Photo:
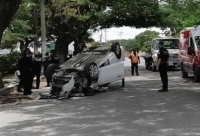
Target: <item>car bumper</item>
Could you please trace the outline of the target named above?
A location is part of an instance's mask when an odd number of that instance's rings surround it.
[[[52,89],[51,87],[52,92],[54,92],[58,93],[58,91],[60,95],[65,95],[63,94],[68,93],[72,91],[75,85],[75,81],[73,77],[71,77],[71,78],[67,83],[58,85],[53,83],[52,84]]]
[[[180,61],[178,60],[176,61],[168,61],[168,66],[176,67],[180,67]]]

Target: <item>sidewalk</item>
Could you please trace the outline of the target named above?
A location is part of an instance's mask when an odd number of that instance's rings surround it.
[[[4,88],[1,88],[0,91],[0,95],[4,96],[8,95],[13,92],[16,91],[17,88],[19,83],[15,80],[15,76],[14,75],[12,76],[13,75],[6,77],[3,79],[4,83]],[[45,77],[43,76],[41,76],[41,79],[45,79]],[[36,79],[37,78],[34,78],[34,82]]]

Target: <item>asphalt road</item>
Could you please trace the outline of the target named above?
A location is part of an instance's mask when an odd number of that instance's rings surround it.
[[[127,78],[126,79],[126,88],[121,88],[120,82],[113,83],[110,87],[108,91],[99,93],[91,97],[83,97],[70,100],[55,101],[55,100],[32,102],[21,105],[9,106],[0,107],[0,136],[196,136],[200,135],[200,84],[194,83],[192,78],[186,79],[180,79],[180,71],[176,70],[170,70],[168,74],[169,76],[169,92],[159,93],[157,91],[161,86],[159,75],[157,72],[145,71],[143,64],[140,67],[140,76],[131,77],[130,68],[126,69]],[[126,61],[125,66],[129,65],[128,61]]]

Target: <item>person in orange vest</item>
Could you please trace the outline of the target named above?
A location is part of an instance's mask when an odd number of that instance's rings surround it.
[[[135,71],[137,76],[139,76],[138,67],[139,62],[140,64],[140,60],[139,56],[138,56],[136,51],[134,49],[133,54],[132,53],[129,57],[131,60],[131,66],[132,72],[132,76],[134,76],[134,71]]]

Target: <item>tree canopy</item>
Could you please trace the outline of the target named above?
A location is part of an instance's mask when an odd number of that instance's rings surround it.
[[[127,51],[131,51],[135,50],[138,51],[150,52],[150,43],[152,39],[159,37],[159,33],[155,31],[147,30],[137,35],[134,39],[124,40],[121,41],[122,45],[124,46]]]
[[[139,28],[144,27],[150,27],[154,26],[166,28],[166,27],[170,27],[174,35],[178,33],[183,27],[198,25],[200,22],[199,16],[200,10],[192,10],[200,8],[200,3],[195,0],[164,0],[160,1],[156,0],[88,0],[46,0],[46,16],[47,24],[46,22],[48,36],[53,34],[57,36],[56,49],[59,54],[66,54],[67,52],[68,44],[74,41],[76,45],[81,42],[86,41],[90,36],[90,32],[87,30],[97,30],[96,26],[101,26],[101,28],[128,26]],[[34,16],[32,10],[39,4],[38,0],[31,1],[29,0],[15,0],[15,2],[8,0],[2,0],[0,4],[2,8],[0,8],[0,19],[5,21],[1,21],[0,26],[0,39],[3,32],[6,28],[3,39],[1,47],[9,47],[15,42],[24,38],[32,37],[34,33],[33,20]],[[15,16],[14,15],[17,10],[19,5],[21,6]],[[12,23],[10,25],[10,22],[13,16],[14,16]]]

